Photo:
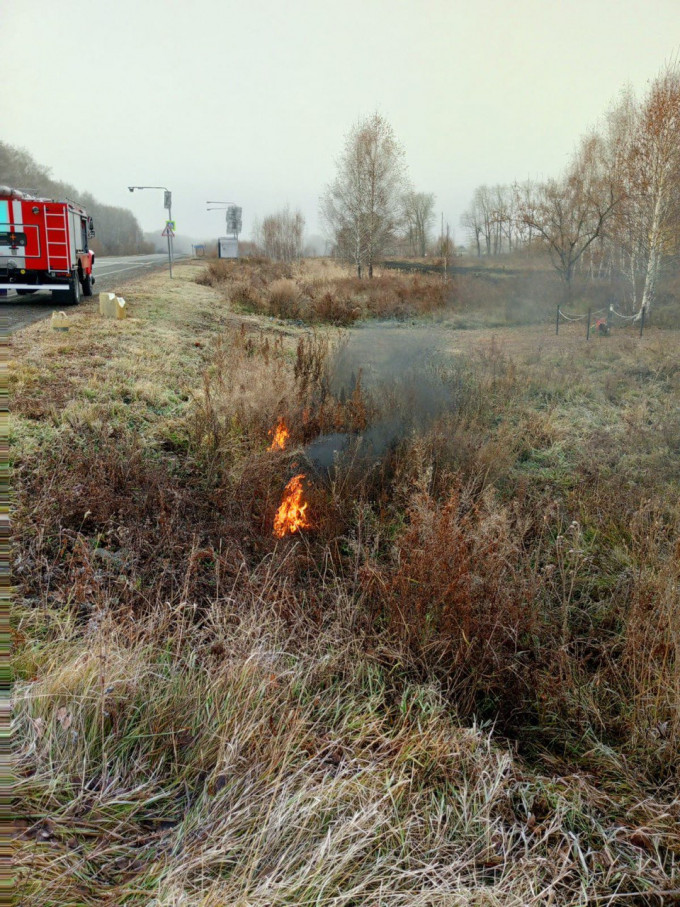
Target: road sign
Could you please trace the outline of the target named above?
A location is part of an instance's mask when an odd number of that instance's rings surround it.
[[[233,234],[237,234],[241,232],[242,226],[242,208],[239,206],[232,205],[227,208],[226,217],[226,228],[228,233]]]
[[[166,223],[166,228],[168,228],[174,231],[176,230],[176,224],[174,220],[167,220]]]
[[[171,225],[174,222],[168,222],[165,228],[162,233],[162,237],[169,237],[171,238],[175,236],[173,228]]]

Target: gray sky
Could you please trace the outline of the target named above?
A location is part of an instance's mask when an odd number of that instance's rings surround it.
[[[304,211],[308,233],[320,232],[317,199],[330,179],[346,133],[357,119],[378,110],[389,120],[404,147],[414,188],[436,193],[438,207],[460,239],[459,219],[476,185],[558,175],[580,135],[596,122],[627,82],[639,92],[680,49],[680,0],[287,0],[28,0],[0,5],[4,86],[0,96],[1,139],[25,148],[55,175],[93,193],[103,202],[131,207],[146,230],[162,229],[164,217],[161,192],[127,193],[127,184],[166,185],[173,190],[173,211],[179,232],[206,237],[223,232],[223,215],[205,212],[206,199],[234,200],[244,208],[244,235],[248,234],[254,217],[263,217],[287,203]]]

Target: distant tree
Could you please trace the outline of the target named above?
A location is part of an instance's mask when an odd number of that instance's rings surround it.
[[[514,182],[510,188],[511,198],[511,214],[513,225],[515,248],[523,248],[530,251],[532,247],[535,231],[531,224],[524,221],[522,214],[535,196],[536,190],[535,184],[529,179],[522,183]]]
[[[426,254],[429,241],[430,231],[435,219],[435,196],[431,193],[417,192],[410,190],[403,195],[403,213],[412,254],[422,257]]]
[[[439,235],[435,243],[434,250],[437,257],[442,259],[446,267],[452,262],[456,254],[455,238],[451,232],[449,223],[444,224],[442,221],[442,227]]]
[[[482,185],[475,190],[473,203],[484,241],[486,254],[491,256],[493,249],[493,243],[495,216],[493,194],[491,189],[487,185]]]
[[[533,195],[525,201],[520,216],[524,226],[533,229],[547,247],[552,263],[564,282],[568,297],[572,296],[572,280],[576,266],[582,255],[603,232],[606,223],[611,218],[620,199],[620,191],[610,173],[603,170],[603,158],[600,138],[594,133],[583,139],[579,150],[563,178],[538,185]]]
[[[519,215],[531,183],[521,184],[515,183],[511,185],[498,184],[491,186],[483,185],[476,188],[470,205],[463,213],[460,221],[467,234],[469,243],[474,246],[477,256],[481,256],[483,249],[486,255],[497,255],[509,253],[531,242],[532,234],[531,228],[527,228]]]
[[[470,237],[475,243],[478,256],[482,255],[482,243],[486,255],[499,254],[502,242],[502,228],[498,210],[502,187],[490,187],[485,184],[475,189],[471,205],[463,214],[461,218],[461,225],[465,227]]]
[[[515,225],[515,217],[513,206],[514,197],[511,187],[504,185],[498,184],[493,187],[494,213],[494,254],[501,254],[505,251],[512,253],[513,245]]]
[[[464,211],[461,217],[461,225],[466,230],[468,237],[475,245],[477,256],[481,257],[482,252],[481,241],[483,230],[482,224],[479,217],[479,213],[474,203]]]
[[[344,150],[338,162],[336,176],[321,198],[320,207],[323,222],[333,238],[338,255],[354,264],[360,277],[365,266],[371,278],[376,260],[395,236],[402,216],[401,200],[405,184],[404,152],[389,124],[381,115],[376,113],[354,125],[347,137]]]
[[[305,220],[299,209],[292,213],[287,206],[280,211],[264,218],[261,224],[257,223],[254,230],[255,241],[266,258],[277,261],[292,262],[302,257]]]

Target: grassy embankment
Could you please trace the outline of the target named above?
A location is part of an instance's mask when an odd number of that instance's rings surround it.
[[[17,848],[21,905],[55,905],[492,904],[671,903],[679,888],[680,645],[679,560],[680,424],[678,334],[650,330],[642,341],[623,333],[586,344],[578,331],[553,337],[548,326],[454,332],[462,303],[421,278],[391,276],[369,288],[350,286],[344,273],[241,274],[261,302],[230,300],[230,288],[196,285],[197,267],[181,266],[173,284],[159,274],[129,287],[133,320],[103,322],[88,307],[76,313],[68,335],[37,324],[16,337],[10,372],[15,499],[15,731],[24,832]],[[434,313],[445,352],[429,367],[448,404],[426,423],[416,421],[375,467],[347,458],[334,473],[307,482],[314,530],[277,541],[272,535],[273,516],[287,481],[302,461],[302,446],[322,433],[363,431],[405,405],[402,385],[372,389],[357,379],[348,395],[333,392],[335,340],[234,308],[299,318],[302,312],[269,308],[285,279],[285,299],[340,298],[365,312]],[[291,428],[293,448],[271,453],[269,431],[282,416]]]

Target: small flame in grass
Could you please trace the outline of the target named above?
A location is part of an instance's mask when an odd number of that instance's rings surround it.
[[[308,502],[304,500],[304,492],[302,482],[306,474],[299,474],[291,479],[284,490],[282,501],[277,511],[274,521],[273,534],[278,538],[282,538],[288,534],[294,533],[300,530],[312,528],[312,524],[307,514]]]
[[[280,419],[275,429],[269,432],[269,434],[274,436],[270,448],[271,451],[280,450],[284,450],[289,439],[290,433],[283,419]]]

